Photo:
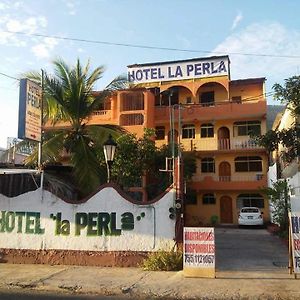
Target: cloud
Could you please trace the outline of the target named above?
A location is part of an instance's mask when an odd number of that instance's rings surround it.
[[[243,16],[241,12],[239,11],[234,20],[233,21],[231,28],[231,30],[234,30],[241,21],[243,18]]]
[[[272,86],[274,82],[282,81],[285,78],[292,76],[297,72],[297,68],[300,64],[299,59],[272,57],[267,55],[288,55],[292,56],[299,55],[300,51],[300,32],[295,30],[288,29],[279,23],[275,22],[265,22],[252,24],[240,31],[229,36],[213,50],[213,55],[229,54],[231,62],[231,79],[254,77],[267,77],[268,81]],[[232,53],[257,54],[264,54],[267,56],[238,55]]]
[[[30,17],[23,19],[11,18],[9,14],[6,14],[1,17],[0,22],[0,44],[5,45],[10,45],[19,47],[23,47],[27,46],[28,41],[34,42],[34,38],[28,36],[25,38],[19,35],[13,34],[13,32],[22,32],[30,34],[35,33],[39,30],[47,27],[47,20],[44,16],[34,17]],[[3,31],[1,32],[2,27]],[[11,32],[4,32],[9,31]]]
[[[68,13],[71,15],[76,15],[77,11],[77,8],[79,4],[80,4],[78,0],[64,0],[66,6],[68,10]]]
[[[37,44],[32,47],[31,50],[36,57],[41,59],[42,58],[46,58],[50,57],[50,53],[55,47],[58,43],[58,42],[56,39],[52,38],[44,38],[42,43]]]

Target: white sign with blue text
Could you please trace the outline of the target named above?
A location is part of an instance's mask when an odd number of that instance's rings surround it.
[[[176,62],[156,64],[136,65],[128,66],[128,80],[133,83],[137,84],[142,83],[158,82],[199,78],[221,76],[229,76],[229,61],[228,57],[224,56],[222,57],[216,57],[204,59],[195,60],[191,60]]]

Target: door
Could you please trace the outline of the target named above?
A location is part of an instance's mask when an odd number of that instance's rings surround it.
[[[226,127],[220,127],[218,131],[218,140],[219,150],[226,150],[230,149],[230,132],[228,128]]]
[[[228,196],[222,196],[220,200],[220,213],[221,223],[233,223],[232,205],[232,199]]]
[[[223,162],[221,162],[219,166],[219,181],[231,181],[231,168],[230,163],[229,163],[225,161]]]

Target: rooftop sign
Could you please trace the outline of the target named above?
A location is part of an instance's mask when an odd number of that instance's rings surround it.
[[[34,82],[27,79],[21,79],[20,84],[19,109],[19,116],[18,137],[22,139],[28,139],[36,141],[41,141],[41,108],[42,94],[42,90],[40,86]]]
[[[164,81],[183,80],[187,79],[200,78],[220,76],[229,75],[229,60],[228,56],[222,56],[218,57],[213,57],[180,61],[158,63],[150,64],[132,65],[128,66],[128,80],[133,83],[137,84],[141,83],[160,82]]]

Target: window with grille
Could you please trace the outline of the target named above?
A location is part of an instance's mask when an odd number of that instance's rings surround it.
[[[192,124],[187,124],[182,126],[182,137],[183,139],[186,138],[194,139],[195,137],[195,126]]]
[[[141,92],[132,92],[130,93],[125,93],[121,94],[121,111],[127,111],[140,110],[144,110],[144,94]]]
[[[201,127],[201,138],[214,137],[214,128],[213,124],[209,123],[205,124],[202,124]]]
[[[261,133],[261,122],[259,121],[242,121],[240,122],[235,122],[233,126],[233,130],[234,136],[239,136],[256,135],[260,135]]]
[[[214,158],[203,158],[201,161],[201,172],[204,173],[214,173],[215,171],[215,163]]]
[[[243,207],[253,207],[264,208],[264,199],[262,195],[258,194],[240,194],[237,198],[237,208],[240,209]]]
[[[204,194],[202,199],[202,203],[205,205],[216,204],[216,199],[214,195],[215,194],[208,193],[210,194]]]
[[[155,128],[155,132],[156,140],[164,140],[165,138],[165,127],[163,126],[158,126]]]
[[[120,116],[120,125],[123,126],[130,126],[139,125],[143,125],[144,121],[144,117],[143,114],[124,114]]]
[[[262,170],[262,158],[258,156],[246,156],[244,157],[239,157],[235,158],[235,171],[238,172],[257,172],[257,171],[261,172]]]

